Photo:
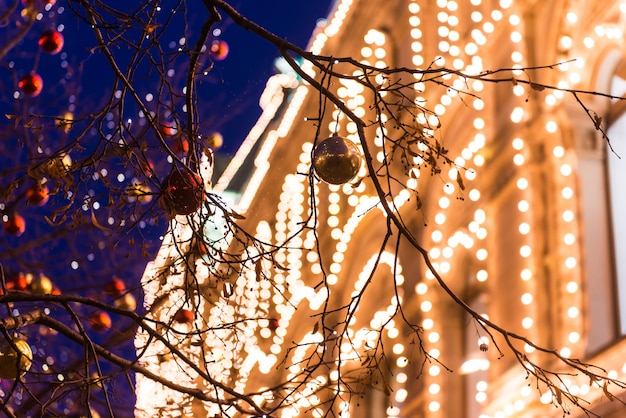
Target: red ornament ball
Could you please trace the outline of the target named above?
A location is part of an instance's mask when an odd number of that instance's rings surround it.
[[[159,126],[159,128],[162,134],[168,136],[173,136],[177,134],[178,133],[178,129],[176,127],[175,123],[168,121],[163,121]]]
[[[180,169],[175,169],[165,180],[163,184],[163,197],[166,208],[177,215],[188,215],[198,210],[201,206],[204,200],[204,189],[202,180],[198,174],[187,171],[183,171]]]
[[[58,30],[51,29],[43,32],[38,41],[39,46],[41,49],[43,51],[53,55],[58,53],[62,50],[64,43],[64,38],[62,34]]]
[[[35,73],[31,73],[24,76],[19,80],[18,84],[18,88],[27,96],[34,97],[38,96],[41,92],[43,88],[43,79],[39,75]]]
[[[25,231],[26,224],[25,219],[21,216],[16,213],[9,216],[7,220],[3,223],[3,228],[5,232],[11,235],[17,236],[21,236]]]
[[[37,206],[43,206],[48,202],[49,198],[49,191],[46,185],[44,185],[36,181],[32,186],[27,189],[26,194],[26,198],[29,204]]]
[[[6,283],[6,287],[8,291],[14,290],[15,291],[24,291],[28,289],[28,282],[25,274],[20,272],[20,273],[14,276],[9,278]]]
[[[118,277],[115,277],[105,285],[105,292],[116,297],[122,295],[126,291],[126,287],[124,281]]]
[[[194,319],[194,315],[193,311],[186,309],[180,308],[176,313],[174,317],[174,321],[178,323],[192,323]]]
[[[279,320],[276,318],[269,318],[268,327],[271,331],[276,331],[276,330],[279,326]]]
[[[318,143],[313,152],[312,163],[316,174],[324,181],[331,184],[343,184],[353,179],[359,171],[362,157],[358,147],[351,141],[336,135],[323,140]]]
[[[98,311],[91,315],[89,319],[89,323],[92,329],[98,332],[103,332],[111,328],[112,322],[110,315],[106,312],[102,311]]]
[[[215,59],[220,61],[225,59],[228,55],[229,51],[229,46],[225,41],[221,40],[214,40],[210,46],[210,53]]]
[[[173,138],[172,149],[176,154],[181,155],[183,156],[189,152],[189,142],[187,138],[183,135],[179,135]]]

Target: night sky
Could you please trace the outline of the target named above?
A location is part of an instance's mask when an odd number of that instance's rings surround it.
[[[218,80],[201,96],[201,100],[213,100],[219,116],[215,122],[225,139],[224,147],[220,152],[230,154],[235,152],[239,144],[243,140],[261,112],[258,101],[267,80],[275,72],[273,63],[278,55],[276,48],[251,33],[236,26],[226,18],[220,26],[223,30],[221,37],[230,44],[229,58],[217,64],[214,70]],[[326,17],[330,10],[332,0],[317,0],[313,1],[295,0],[243,1],[233,1],[233,6],[239,9],[243,15],[278,35],[301,47],[306,47],[317,22]]]

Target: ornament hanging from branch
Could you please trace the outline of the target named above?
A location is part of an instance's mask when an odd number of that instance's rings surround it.
[[[353,179],[357,174],[360,168],[362,156],[356,144],[351,141],[337,135],[334,135],[318,143],[313,152],[312,163],[316,174],[324,181],[328,183],[337,185],[346,183]]]

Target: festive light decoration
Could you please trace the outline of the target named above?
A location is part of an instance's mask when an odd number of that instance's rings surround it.
[[[102,311],[98,311],[93,313],[89,318],[89,323],[92,329],[98,332],[104,332],[110,329],[112,325],[112,320],[110,316],[107,312]]]
[[[204,200],[204,189],[202,180],[198,174],[180,170],[176,168],[166,179],[163,184],[163,193],[162,198],[167,209],[171,210],[175,215],[188,215],[198,210]]]
[[[20,272],[12,277],[7,281],[6,286],[7,290],[24,291],[28,289],[28,282],[25,274]]]
[[[173,318],[175,322],[180,323],[184,323],[188,324],[193,322],[194,318],[194,313],[192,310],[181,308],[175,313],[174,318]]]
[[[30,275],[30,279],[29,286],[30,291],[35,294],[52,294],[54,290],[53,284],[50,278],[42,274],[37,275]]]
[[[312,163],[316,174],[324,181],[331,184],[342,184],[348,182],[354,178],[358,172],[361,165],[362,156],[357,146],[351,141],[336,135],[334,135],[320,142],[315,148],[313,152]]]
[[[222,146],[224,142],[223,136],[221,134],[216,132],[217,133],[213,133],[206,138],[207,143],[208,147],[215,151],[222,147]]]
[[[114,277],[106,284],[104,289],[106,293],[115,297],[119,297],[126,292],[126,287],[125,283],[122,279],[118,277]]]
[[[33,183],[32,186],[27,189],[26,194],[26,198],[29,204],[37,206],[43,206],[48,202],[49,198],[49,191],[47,186],[38,182]]]
[[[0,378],[10,379],[14,379],[22,375],[29,370],[32,364],[33,354],[29,344],[25,339],[19,338],[13,338],[10,342],[5,339],[3,343],[0,346]]]
[[[126,188],[127,194],[130,202],[137,200],[140,204],[146,204],[152,201],[152,198],[154,193],[148,184],[132,184]]]
[[[120,309],[124,309],[130,311],[135,311],[137,306],[137,302],[135,297],[130,293],[126,293],[114,300],[114,306]]]
[[[39,46],[41,50],[50,54],[54,55],[58,53],[62,50],[64,43],[64,38],[62,34],[57,30],[51,29],[43,32],[38,41]]]
[[[39,95],[42,91],[43,87],[43,80],[41,76],[35,73],[25,75],[19,80],[18,84],[18,88],[27,96],[31,97],[35,97]]]
[[[211,54],[216,60],[220,61],[226,59],[228,55],[229,51],[229,45],[223,40],[214,40],[211,44],[209,49]]]
[[[182,134],[178,135],[175,135],[172,140],[172,149],[177,155],[181,157],[186,155],[189,151],[189,142],[186,136]]]
[[[3,228],[5,232],[11,235],[17,236],[21,236],[25,232],[26,226],[26,222],[24,218],[20,215],[16,213],[8,215],[3,225]]]

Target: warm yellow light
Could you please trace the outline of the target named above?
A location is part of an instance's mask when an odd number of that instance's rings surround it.
[[[481,261],[483,261],[487,258],[488,254],[487,250],[485,249],[480,249],[476,251],[476,258]]]
[[[428,407],[430,412],[435,412],[439,411],[439,410],[441,406],[439,402],[434,401],[429,403],[429,407]]]
[[[566,284],[566,289],[568,293],[575,293],[578,289],[578,285],[576,282],[572,281],[571,281]]]
[[[521,122],[524,117],[525,112],[524,111],[521,107],[515,107],[512,112],[510,116],[511,121],[515,123],[517,123]]]
[[[545,128],[547,132],[551,133],[555,133],[558,129],[558,125],[554,120],[553,122],[552,120],[547,122]]]
[[[518,203],[518,210],[523,213],[524,213],[528,211],[530,206],[528,201],[524,200],[520,200]]]
[[[567,257],[565,261],[565,265],[568,269],[572,269],[576,267],[577,263],[577,259],[574,257]]]
[[[522,327],[525,329],[529,329],[533,326],[534,322],[532,318],[528,317],[524,317],[522,321]]]
[[[571,319],[577,318],[579,314],[579,310],[577,307],[573,306],[569,308],[568,307],[567,315],[568,313],[568,317],[573,318]]]
[[[569,210],[565,210],[562,215],[562,219],[566,222],[572,222],[574,219],[574,215],[573,211]]]
[[[521,279],[525,281],[529,281],[533,276],[533,274],[531,270],[529,269],[523,269],[520,275]]]

